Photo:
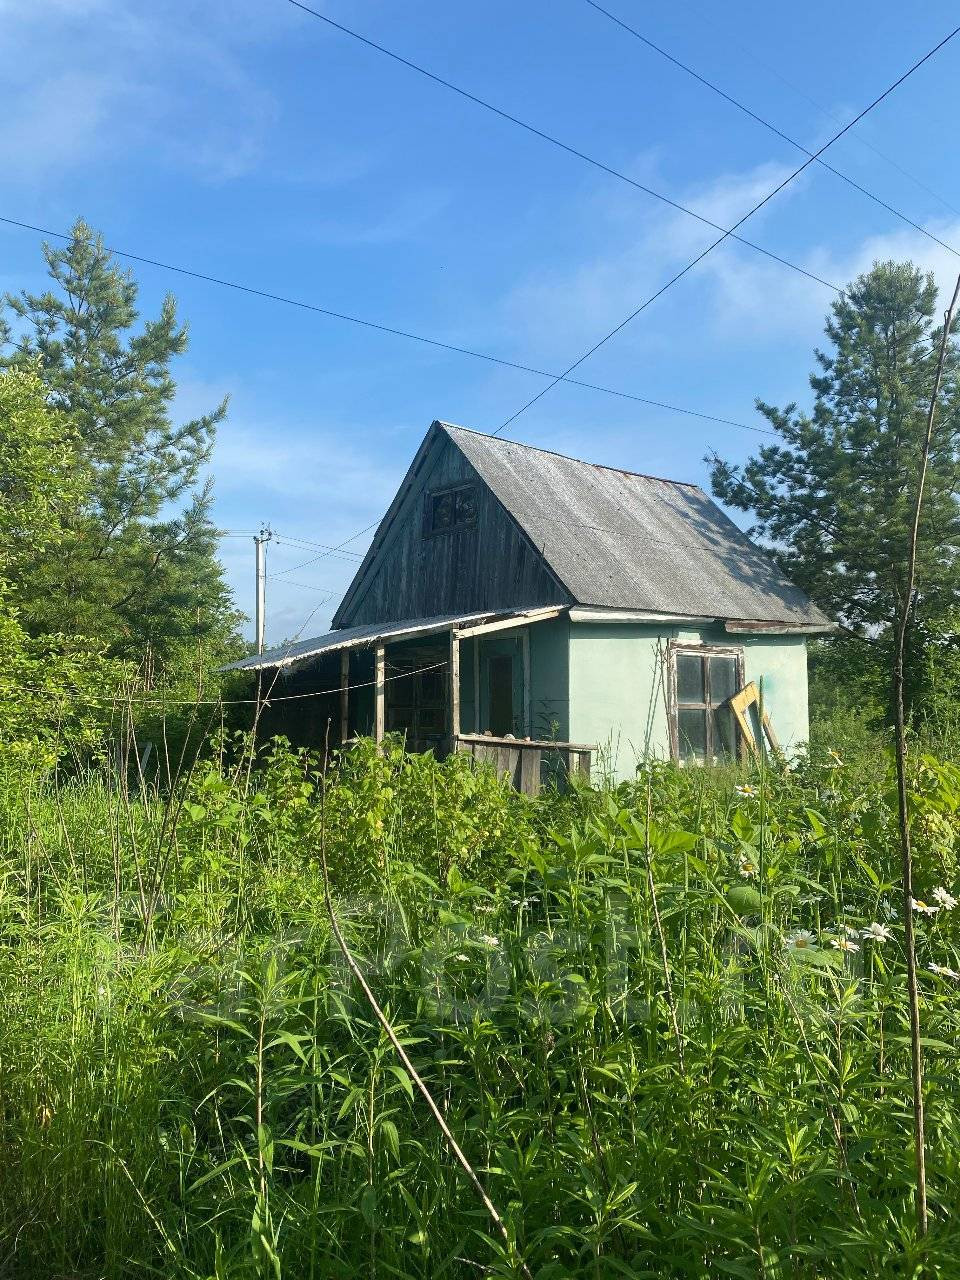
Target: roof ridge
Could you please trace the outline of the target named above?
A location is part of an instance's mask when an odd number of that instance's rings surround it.
[[[510,444],[517,447],[552,456],[587,467],[595,469],[695,490],[701,492],[705,492],[699,484],[688,482],[589,461],[556,451],[518,441],[495,436],[490,433],[437,419],[436,424],[446,431],[460,431],[499,443]]]

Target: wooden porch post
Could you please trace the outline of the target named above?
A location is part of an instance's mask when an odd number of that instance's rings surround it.
[[[385,650],[383,645],[378,645],[375,650],[375,684],[374,739],[377,744],[381,744],[384,736],[385,718]]]
[[[473,732],[477,735],[482,734],[481,705],[481,677],[480,673],[481,653],[481,639],[479,635],[475,635],[473,639],[473,677],[474,699],[474,713]]]
[[[521,638],[523,690],[523,712],[524,732],[527,737],[532,737],[531,662],[529,628],[524,628]]]
[[[458,631],[452,628],[450,634],[449,673],[451,741],[451,750],[456,750],[457,742],[461,732],[460,717],[460,639]]]
[[[349,682],[350,652],[348,648],[341,651],[340,670],[340,745],[345,746],[349,735]]]

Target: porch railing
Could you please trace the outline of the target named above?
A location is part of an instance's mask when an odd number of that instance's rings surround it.
[[[544,766],[560,767],[568,777],[579,773],[589,779],[594,746],[554,741],[495,737],[485,734],[458,734],[454,740],[454,751],[471,755],[475,761],[492,764],[499,774],[507,774],[514,788],[527,795],[536,796],[542,788]]]

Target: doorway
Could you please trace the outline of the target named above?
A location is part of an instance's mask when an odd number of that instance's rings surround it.
[[[489,677],[489,728],[493,736],[500,737],[514,733],[514,660],[512,654],[490,654],[488,665]]]

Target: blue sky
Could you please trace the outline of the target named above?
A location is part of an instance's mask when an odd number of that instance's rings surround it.
[[[0,0],[0,70],[6,102],[0,144],[0,214],[62,230],[80,213],[115,246],[544,369],[563,369],[717,235],[705,226],[520,131],[278,0]],[[232,405],[212,463],[221,526],[246,531],[268,521],[281,537],[269,550],[268,640],[322,632],[358,561],[347,554],[316,559],[283,538],[336,545],[381,515],[432,418],[493,430],[544,385],[543,380],[145,267],[136,267],[145,315],[172,289],[190,326],[191,348],[178,367],[180,412],[203,411],[229,391]],[[577,0],[473,4],[316,1],[316,8],[726,226],[800,163],[800,155]],[[955,25],[955,5],[811,1],[803,6],[681,0],[669,7],[609,0],[610,9],[808,147],[816,148]],[[759,426],[753,400],[808,400],[808,376],[831,291],[739,245],[725,244],[580,369],[585,380]],[[952,124],[960,112],[960,36],[827,154],[831,164],[960,248],[960,173],[953,163]],[[741,459],[762,439],[750,433],[561,384],[509,427],[510,437],[618,466],[706,484],[705,452]],[[821,169],[810,170],[746,225],[745,236],[838,284],[882,257],[911,257],[950,282],[958,260]],[[0,226],[0,289],[38,288],[44,280],[38,236]],[[246,536],[223,539],[223,559],[241,609],[252,609],[252,544]]]

